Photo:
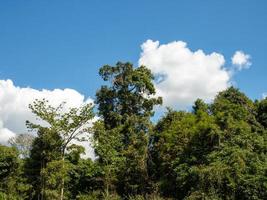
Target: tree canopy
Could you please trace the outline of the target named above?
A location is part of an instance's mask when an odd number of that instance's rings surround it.
[[[23,200],[55,200],[60,199],[95,200],[99,199],[114,200],[137,200],[184,199],[193,200],[208,199],[212,200],[235,199],[262,200],[267,198],[267,98],[260,100],[253,101],[236,88],[232,87],[218,93],[214,100],[209,103],[197,98],[191,111],[181,111],[168,108],[165,114],[156,122],[152,123],[151,119],[154,113],[154,108],[162,103],[162,99],[156,96],[156,90],[154,86],[154,77],[150,70],[144,66],[135,67],[130,63],[118,62],[115,66],[105,65],[99,69],[99,73],[105,84],[96,92],[95,109],[92,104],[82,105],[78,108],[66,108],[64,102],[57,107],[53,107],[46,99],[35,100],[29,107],[36,116],[40,119],[40,123],[25,122],[32,134],[23,134],[11,139],[10,146],[0,145],[0,199]],[[76,141],[83,141],[94,148],[95,156],[94,160],[84,157],[85,149]],[[34,138],[30,135],[36,134]]]

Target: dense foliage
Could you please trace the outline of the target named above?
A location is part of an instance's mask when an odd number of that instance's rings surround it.
[[[89,104],[76,108],[65,108],[64,103],[54,109],[46,100],[37,100],[29,106],[33,113],[42,120],[42,125],[27,122],[28,130],[36,132],[36,137],[32,138],[30,134],[22,134],[10,140],[10,146],[0,145],[0,200],[9,199],[41,200],[74,199],[84,200],[97,199],[117,200],[122,199],[137,200],[148,199],[186,199],[190,200],[207,199],[247,199],[256,200],[267,199],[267,99],[258,100],[254,102],[236,88],[231,87],[217,95],[212,103],[208,104],[200,99],[196,100],[191,111],[176,111],[168,108],[164,116],[155,124],[151,122],[154,106],[161,104],[162,99],[155,96],[155,89],[153,83],[153,76],[150,70],[143,66],[134,67],[131,63],[118,63],[114,66],[105,65],[99,70],[100,75],[107,84],[103,86],[97,91],[95,105],[98,110],[96,122],[89,129],[90,121],[94,118],[93,106]],[[85,149],[75,141],[86,141],[94,147],[96,160],[82,157]]]

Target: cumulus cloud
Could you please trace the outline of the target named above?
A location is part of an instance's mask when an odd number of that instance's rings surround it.
[[[262,95],[262,99],[263,99],[267,98],[267,93],[263,93]]]
[[[208,101],[212,100],[218,92],[225,89],[230,85],[231,73],[224,68],[225,61],[224,56],[218,53],[205,54],[202,50],[193,51],[188,48],[186,43],[182,41],[176,41],[166,44],[161,44],[157,41],[148,40],[141,45],[142,50],[138,65],[146,65],[156,76],[156,85],[155,85],[158,95],[163,97],[164,106],[178,107],[183,108],[190,105],[198,98]]]
[[[7,145],[8,143],[9,138],[11,138],[15,136],[16,136],[16,134],[8,129],[9,128],[4,128],[4,125],[2,120],[0,120],[0,143],[5,144],[3,145]]]
[[[236,51],[233,56],[232,59],[232,63],[237,69],[237,70],[241,71],[240,70],[249,68],[251,64],[250,60],[251,56],[247,54],[246,54],[242,51]]]
[[[0,80],[0,143],[7,144],[8,139],[16,135],[17,134],[26,133],[27,131],[25,124],[25,120],[29,120],[33,122],[38,123],[36,116],[32,114],[28,106],[31,103],[36,99],[47,99],[52,106],[58,106],[61,102],[66,102],[66,107],[78,107],[85,103],[91,103],[94,101],[89,98],[87,99],[81,94],[75,90],[71,89],[63,89],[45,90],[47,89],[39,90],[33,89],[28,87],[24,88],[19,87],[14,85],[11,80]],[[88,143],[82,143],[85,147],[86,153],[90,158],[94,156],[93,150]]]

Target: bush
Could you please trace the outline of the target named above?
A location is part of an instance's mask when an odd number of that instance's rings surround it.
[[[157,194],[151,194],[149,195],[145,195],[145,197],[141,195],[131,196],[128,197],[128,200],[163,200],[165,199],[161,197]]]
[[[127,199],[132,200],[145,200],[145,198],[144,197],[140,195],[135,195],[137,196],[129,196],[129,198]]]
[[[94,192],[87,194],[80,194],[75,198],[78,200],[96,200],[100,199],[101,195],[102,194],[98,191],[94,191]]]
[[[0,200],[21,200],[23,199],[19,197],[14,195],[9,195],[5,193],[1,192],[0,193]]]
[[[75,198],[78,200],[121,200],[121,199],[118,195],[113,193],[114,194],[108,194],[98,191],[93,191],[92,193],[86,194],[80,194]]]

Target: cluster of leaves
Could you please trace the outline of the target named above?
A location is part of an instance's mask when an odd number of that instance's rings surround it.
[[[162,103],[162,99],[155,96],[155,89],[153,83],[153,76],[150,70],[143,66],[135,68],[131,63],[119,63],[114,66],[105,65],[99,70],[100,75],[107,84],[103,86],[97,91],[95,103],[98,107],[98,119],[94,124],[92,128],[88,128],[94,116],[92,104],[84,105],[79,108],[66,108],[64,103],[54,109],[46,100],[37,100],[29,106],[35,115],[41,120],[43,125],[27,122],[28,129],[37,132],[37,137],[33,138],[29,135],[20,135],[10,141],[11,147],[0,146],[0,199],[54,200],[73,199],[88,200],[92,199],[122,200],[127,199],[132,200],[191,199],[189,200],[206,199],[249,199],[258,200],[267,198],[267,99],[253,102],[237,89],[231,87],[217,95],[213,103],[207,104],[200,99],[196,101],[191,112],[169,110],[154,126],[150,119],[153,114],[153,107]],[[96,160],[80,157],[85,152],[82,146],[75,144],[75,141],[86,141],[94,146]],[[86,133],[92,136],[84,137]]]

